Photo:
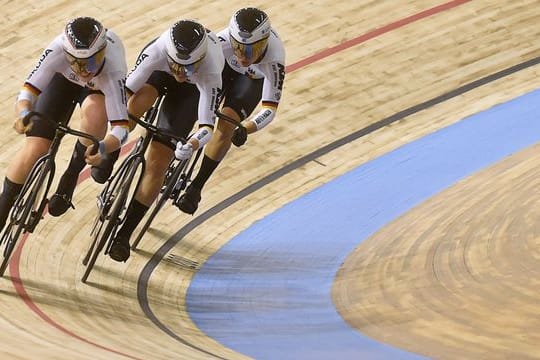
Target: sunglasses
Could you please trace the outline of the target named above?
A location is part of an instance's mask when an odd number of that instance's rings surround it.
[[[99,70],[104,62],[105,56],[105,51],[106,47],[104,47],[93,55],[87,58],[77,58],[66,52],[65,53],[71,68],[74,72],[80,75],[96,74]]]
[[[185,64],[187,65],[177,63],[169,56],[167,56],[167,59],[169,67],[172,73],[179,76],[190,76],[197,72],[204,58],[204,55],[202,58],[191,64]]]
[[[251,60],[257,60],[262,54],[266,48],[268,43],[268,38],[262,39],[254,43],[248,44],[244,44],[239,42],[232,36],[230,36],[230,41],[234,52],[237,57],[246,59]]]

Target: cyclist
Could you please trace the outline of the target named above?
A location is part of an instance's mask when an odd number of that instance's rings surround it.
[[[129,96],[128,105],[129,116],[141,117],[152,105],[160,94],[164,96],[158,117],[158,126],[186,139],[198,119],[199,127],[186,144],[177,143],[168,136],[155,137],[150,144],[146,157],[147,165],[137,192],[126,210],[125,222],[119,230],[109,252],[110,257],[117,261],[126,261],[130,255],[129,238],[159,193],[169,164],[175,154],[178,159],[189,159],[195,150],[204,146],[212,136],[215,117],[214,113],[219,103],[222,83],[221,74],[224,64],[224,57],[216,35],[195,20],[180,20],[156,39],[149,43],[140,53],[135,66],[128,76],[126,85]]]
[[[19,151],[8,167],[0,200],[0,228],[4,227],[9,211],[21,189],[26,178],[37,159],[46,153],[55,134],[54,127],[44,121],[37,120],[25,126],[22,119],[32,110],[42,113],[51,120],[67,124],[77,104],[81,107],[81,127],[83,131],[102,139],[98,154],[89,157],[99,166],[101,157],[118,149],[127,137],[127,114],[124,84],[127,71],[124,48],[118,36],[105,28],[98,20],[88,17],[78,17],[68,22],[62,34],[58,35],[45,49],[36,65],[27,78],[18,96],[15,107],[16,117],[13,127],[19,134],[26,133],[26,139],[23,149]],[[78,139],[67,170],[60,180],[58,190],[49,203],[49,214],[57,216],[66,211],[71,204],[71,199],[79,173],[86,164],[85,159],[87,147],[91,143],[86,139]],[[106,136],[108,119],[112,129]]]
[[[192,214],[197,210],[201,197],[201,191],[204,185],[231,147],[231,142],[238,146],[243,145],[247,139],[247,134],[251,134],[262,129],[274,119],[281,96],[285,73],[285,50],[282,42],[273,28],[267,15],[264,11],[250,6],[239,10],[234,13],[227,28],[217,33],[227,62],[223,72],[223,99],[222,113],[242,123],[237,127],[223,120],[218,121],[216,129],[212,138],[206,147],[204,156],[198,173],[179,200],[179,207],[184,213]],[[247,119],[262,99],[262,107],[260,111],[248,120]]]

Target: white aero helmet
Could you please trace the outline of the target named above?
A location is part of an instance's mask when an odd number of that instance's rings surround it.
[[[254,62],[263,54],[266,49],[271,29],[270,21],[266,13],[259,9],[251,7],[246,7],[235,12],[232,17],[229,24],[229,28],[230,41],[236,56]]]
[[[181,20],[174,24],[168,32],[166,47],[167,55],[169,66],[172,72],[177,75],[183,74],[188,75],[194,73],[200,65],[200,61],[205,57],[207,50],[207,32],[203,25],[193,20]]]
[[[70,21],[65,28],[62,39],[62,45],[73,71],[81,75],[96,74],[103,64],[105,57],[105,50],[107,43],[107,31],[100,22],[90,17],[79,17]]]

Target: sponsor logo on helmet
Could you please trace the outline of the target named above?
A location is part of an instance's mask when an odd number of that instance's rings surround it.
[[[241,37],[241,41],[244,42],[248,41],[253,35],[251,33],[243,31],[239,31],[238,35]]]

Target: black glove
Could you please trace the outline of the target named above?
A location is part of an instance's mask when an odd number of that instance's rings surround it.
[[[247,137],[247,130],[244,126],[240,125],[239,126],[235,128],[233,134],[231,138],[232,143],[236,146],[239,147],[246,143]]]

